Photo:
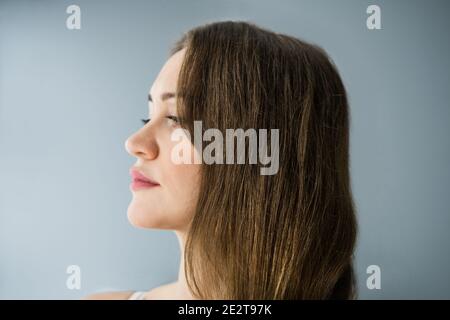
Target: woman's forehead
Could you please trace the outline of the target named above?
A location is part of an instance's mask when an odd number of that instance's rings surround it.
[[[166,62],[159,73],[153,84],[151,89],[149,93],[153,99],[159,99],[165,93],[176,93],[178,79],[185,53],[185,49],[182,49],[170,57]]]

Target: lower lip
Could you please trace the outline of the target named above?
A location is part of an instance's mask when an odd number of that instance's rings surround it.
[[[130,185],[131,189],[134,191],[136,191],[141,189],[145,189],[157,187],[159,186],[159,184],[155,184],[139,180],[134,180]]]

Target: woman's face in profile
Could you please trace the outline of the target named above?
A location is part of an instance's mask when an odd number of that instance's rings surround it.
[[[159,184],[150,188],[132,189],[132,200],[128,207],[127,215],[130,223],[137,227],[186,230],[193,215],[198,194],[200,175],[200,165],[197,161],[193,161],[189,164],[178,164],[172,160],[172,149],[177,145],[184,144],[183,150],[190,149],[193,159],[200,157],[188,137],[184,136],[182,140],[172,141],[171,134],[179,127],[175,117],[178,117],[176,102],[177,82],[185,52],[184,48],[170,57],[161,70],[153,84],[149,96],[149,117],[150,121],[127,139],[125,145],[127,152],[138,159],[132,169],[136,169],[147,178]]]

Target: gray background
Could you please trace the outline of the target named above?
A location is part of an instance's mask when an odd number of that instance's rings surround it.
[[[202,23],[228,19],[250,21],[279,32],[287,33],[318,44],[327,50],[338,66],[347,88],[351,105],[351,161],[352,183],[360,226],[356,265],[359,283],[359,297],[363,299],[426,298],[450,298],[449,201],[450,190],[449,103],[450,48],[448,38],[450,1],[262,1],[258,0],[220,1],[0,1],[0,298],[77,299],[89,293],[105,290],[146,289],[175,280],[178,272],[179,252],[177,239],[171,231],[134,229],[127,221],[126,209],[131,198],[128,169],[136,161],[123,149],[126,138],[141,126],[140,121],[147,113],[147,92],[166,58],[171,44],[185,31]],[[367,30],[366,25],[366,8],[370,3],[381,6],[382,30]],[[82,290],[66,289],[66,267],[72,264],[80,265],[82,272]],[[81,6],[81,30],[68,30],[65,24],[67,16],[66,9],[71,3]],[[373,264],[381,266],[381,290],[368,290],[366,286],[366,267]]]

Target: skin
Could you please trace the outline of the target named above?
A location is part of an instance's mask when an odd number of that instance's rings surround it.
[[[152,100],[149,104],[149,115],[150,121],[127,139],[125,145],[127,152],[138,160],[133,167],[138,169],[146,176],[161,185],[149,189],[131,190],[133,197],[128,207],[127,214],[130,223],[137,228],[151,228],[173,230],[179,241],[181,254],[178,280],[174,282],[151,289],[145,295],[145,299],[194,299],[187,286],[184,274],[184,251],[186,235],[192,218],[194,214],[195,204],[198,197],[201,165],[196,162],[200,156],[186,135],[181,140],[171,141],[171,135],[179,126],[177,122],[166,117],[171,116],[177,116],[176,103],[176,97],[167,98],[167,93],[176,93],[178,77],[185,53],[185,48],[175,54],[165,63],[153,84],[150,93]],[[183,144],[183,150],[191,150],[191,164],[178,164],[172,161],[171,154],[174,145]],[[127,299],[134,291],[99,293],[88,296],[83,299]]]

